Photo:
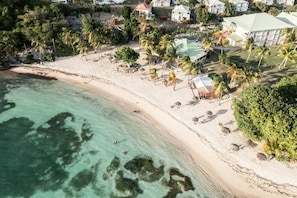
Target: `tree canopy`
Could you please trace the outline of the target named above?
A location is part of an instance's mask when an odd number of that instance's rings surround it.
[[[264,141],[264,151],[268,154],[275,155],[277,160],[296,161],[297,159],[297,124],[295,121],[297,117],[297,106],[296,102],[297,98],[297,75],[284,78],[273,87],[263,85],[253,86],[246,89],[237,100],[236,98],[233,103],[234,107],[234,115],[237,121],[239,128],[249,137],[255,140]]]
[[[117,50],[115,54],[115,58],[118,60],[121,60],[129,64],[132,63],[136,62],[136,61],[139,57],[139,53],[136,52],[136,51],[129,47],[125,46],[124,45],[121,49]]]

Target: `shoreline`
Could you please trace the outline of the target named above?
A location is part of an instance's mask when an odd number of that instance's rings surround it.
[[[185,120],[184,115],[188,115],[187,118],[191,118],[191,114],[197,114],[196,106],[183,105],[179,109],[175,108],[170,108],[171,102],[183,98],[172,98],[180,92],[188,93],[190,91],[185,89],[180,85],[177,85],[177,91],[172,91],[170,87],[165,88],[160,85],[155,85],[151,82],[144,81],[139,78],[139,74],[135,75],[133,79],[130,79],[131,75],[126,75],[122,73],[118,74],[114,68],[107,73],[99,75],[100,71],[94,72],[94,67],[87,72],[87,65],[92,65],[99,64],[83,60],[78,65],[84,63],[84,69],[79,71],[62,61],[61,63],[54,62],[47,65],[27,66],[11,68],[12,72],[34,74],[48,77],[52,77],[64,82],[89,89],[94,92],[109,95],[119,101],[123,101],[131,107],[144,113],[144,116],[148,115],[149,119],[165,128],[167,132],[159,132],[163,135],[172,137],[185,149],[196,164],[200,167],[218,184],[224,189],[236,197],[269,197],[273,198],[282,197],[297,197],[297,188],[295,185],[286,183],[277,184],[278,182],[272,181],[255,172],[255,170],[236,162],[231,155],[238,155],[238,153],[231,153],[224,150],[229,140],[222,141],[225,145],[220,147],[213,142],[219,138],[225,138],[220,134],[212,139],[209,138],[215,135],[211,132],[220,133],[217,122],[223,120],[225,124],[230,118],[230,100],[223,101],[220,106],[214,102],[209,104],[206,109],[213,107],[215,111],[219,107],[220,109],[216,114],[214,119],[206,123],[194,125],[189,121]],[[150,89],[154,89],[149,91],[161,92],[148,95],[138,93],[143,89]],[[153,95],[161,94],[165,101],[159,101],[159,97],[154,98]],[[80,57],[72,57],[70,61],[75,62]],[[139,86],[142,87],[139,91],[135,84],[144,82]],[[136,81],[130,85],[127,79]],[[257,162],[259,166],[263,166],[264,162]],[[205,100],[201,107],[208,105]],[[103,68],[109,65],[102,63]],[[235,127],[233,122],[229,128]],[[233,136],[240,135],[237,133],[232,133]],[[120,80],[120,75],[125,77]],[[127,84],[120,86],[125,81]],[[189,97],[184,95],[178,97]],[[225,109],[227,112],[219,111]],[[229,113],[224,117],[221,115]],[[107,78],[113,75],[113,78]],[[199,113],[204,114],[205,111]],[[237,139],[244,137],[236,137]],[[243,155],[245,150],[243,148]]]

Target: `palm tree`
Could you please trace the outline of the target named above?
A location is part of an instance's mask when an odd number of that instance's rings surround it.
[[[75,49],[73,44],[74,42],[74,36],[72,36],[72,32],[68,29],[64,27],[62,29],[62,42],[67,45],[71,45],[73,52],[75,52]]]
[[[213,44],[210,38],[206,38],[202,40],[202,46],[205,50],[207,53],[212,50],[213,50]]]
[[[258,71],[250,67],[249,67],[246,66],[239,70],[240,71],[239,75],[237,75],[235,79],[234,79],[237,84],[244,87],[247,87],[256,83],[257,83],[260,76]]]
[[[169,49],[168,47],[164,57],[165,60],[168,60],[168,63],[173,64],[175,64],[176,59],[178,55],[177,56],[177,52],[176,54],[177,50],[176,47],[172,46],[169,47]]]
[[[215,91],[215,95],[219,96],[220,100],[221,100],[223,95],[228,92],[228,88],[226,83],[221,76],[216,76],[212,79],[213,81],[213,87]]]
[[[172,46],[173,44],[173,43],[172,39],[171,39],[169,34],[166,34],[162,36],[159,43],[159,47],[162,49],[166,49]]]
[[[180,59],[179,66],[187,75],[191,74],[192,69],[195,67],[195,63],[192,62],[189,56],[186,55],[184,56]]]
[[[291,31],[289,28],[284,28],[281,33],[282,38],[284,39],[284,40],[285,45],[288,41]]]
[[[155,68],[151,68],[149,71],[150,77],[151,79],[154,83],[155,84],[158,79],[157,69]]]
[[[140,24],[139,22],[140,30],[140,35],[142,35],[146,33],[147,25],[148,25],[148,21],[143,17],[142,16],[139,20]]]
[[[239,68],[236,67],[236,65],[231,65],[233,66],[228,66],[228,69],[227,74],[230,78],[230,82],[235,82],[236,78],[237,79],[241,72]]]
[[[256,49],[257,56],[261,56],[260,57],[258,64],[258,70],[260,66],[263,59],[264,58],[270,55],[270,50],[265,44],[262,46],[258,46]]]
[[[169,70],[169,74],[166,80],[165,81],[165,86],[170,86],[172,85],[173,87],[174,92],[175,90],[176,82],[177,80],[175,72],[173,70]]]
[[[144,48],[145,49],[146,49],[153,46],[153,40],[152,42],[151,37],[149,34],[145,34],[141,36],[140,41],[140,46]]]
[[[250,38],[246,41],[245,48],[249,53],[247,58],[246,61],[247,62],[248,62],[253,49],[255,44],[254,45],[254,40],[252,37]]]
[[[297,56],[296,50],[291,48],[290,46],[286,45],[282,47],[279,49],[279,53],[278,56],[284,57],[284,58],[280,64],[279,63],[278,69],[279,69],[286,66],[287,62],[289,61],[293,63],[297,62],[293,59]]]
[[[11,56],[16,54],[17,50],[15,39],[16,41],[16,39],[15,35],[12,34],[7,31],[4,31],[0,32],[0,37],[2,37],[2,40],[0,42],[1,51],[5,54],[5,57]]]
[[[38,38],[34,38],[34,40],[32,37],[31,44],[36,51],[39,52],[41,62],[43,58],[43,55],[47,46],[45,42],[46,41],[41,40],[43,39]]]
[[[145,53],[146,57],[145,56],[144,60],[147,60],[149,65],[151,65],[152,64],[153,56],[152,50],[149,48],[147,48]]]
[[[217,37],[217,40],[216,45],[220,46],[221,44],[222,46],[223,41],[226,37],[222,31],[218,31],[213,34]]]

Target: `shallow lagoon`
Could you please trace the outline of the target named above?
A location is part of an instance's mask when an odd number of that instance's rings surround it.
[[[37,78],[31,75],[24,75],[2,72],[0,76],[0,89],[1,93],[0,110],[0,197],[112,197],[230,197],[223,190],[212,182],[208,178],[192,161],[185,151],[176,147],[170,138],[161,136],[158,130],[149,120],[118,104],[113,99],[104,97],[79,87],[75,87],[52,79]],[[118,140],[115,145],[112,140]]]

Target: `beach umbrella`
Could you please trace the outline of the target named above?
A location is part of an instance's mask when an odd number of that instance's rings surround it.
[[[206,114],[209,118],[210,117],[214,114],[210,111],[207,111]]]
[[[200,120],[196,117],[193,117],[192,120],[194,123],[198,122]]]
[[[175,101],[175,106],[180,107],[181,106],[181,102],[177,101],[176,103]]]
[[[231,145],[230,143],[230,149],[233,151],[238,151],[240,148],[240,146],[236,144],[232,143]]]

